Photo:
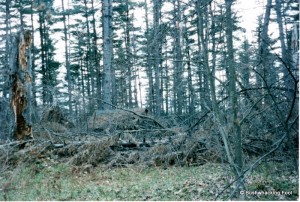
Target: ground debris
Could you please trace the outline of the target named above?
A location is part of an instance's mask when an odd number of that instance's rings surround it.
[[[0,147],[7,151],[0,155],[0,162],[9,162],[13,165],[24,162],[33,162],[48,158],[54,161],[64,162],[73,166],[90,165],[94,166],[123,167],[134,164],[149,166],[170,166],[201,165],[207,162],[218,162],[222,153],[209,146],[214,144],[207,144],[201,132],[190,134],[185,133],[183,128],[176,126],[171,126],[167,121],[157,120],[153,117],[140,110],[112,110],[95,112],[88,122],[88,126],[91,130],[84,133],[76,132],[76,128],[70,128],[68,124],[70,123],[60,108],[55,105],[45,110],[41,120],[41,124],[33,125],[33,133],[34,141],[27,145],[24,149],[19,151],[13,149],[13,145]],[[99,133],[99,130],[104,131],[106,133]]]

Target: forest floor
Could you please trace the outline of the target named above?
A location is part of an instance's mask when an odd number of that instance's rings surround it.
[[[146,116],[136,111],[109,111],[96,113],[85,126],[70,127],[59,108],[55,107],[45,113],[40,124],[33,125],[33,139],[25,143],[20,142],[0,141],[0,201],[5,200],[21,201],[32,200],[38,201],[45,200],[140,200],[189,200],[193,201],[206,200],[297,200],[299,183],[297,174],[292,167],[287,156],[274,153],[266,158],[257,161],[260,155],[266,153],[265,148],[270,148],[261,141],[249,148],[244,148],[245,166],[244,183],[246,188],[236,189],[236,178],[226,160],[217,133],[200,129],[189,135],[183,127],[176,127],[164,120],[160,120],[150,116]],[[88,127],[90,132],[80,130]]]
[[[234,180],[234,176],[231,173],[229,166],[225,164],[208,163],[201,166],[186,166],[180,167],[176,166],[164,167],[146,167],[135,165],[121,168],[93,167],[89,165],[71,166],[64,163],[57,163],[49,161],[45,161],[42,163],[19,166],[13,170],[7,171],[0,174],[0,200],[38,200],[36,201],[45,200],[189,200],[193,201],[204,200],[215,200],[217,195],[225,188],[227,184]],[[244,200],[298,200],[298,179],[295,173],[288,171],[282,172],[284,165],[277,163],[264,163],[246,179],[247,191]],[[224,192],[217,200],[228,200],[234,188],[232,187]],[[280,175],[278,171],[281,170]]]

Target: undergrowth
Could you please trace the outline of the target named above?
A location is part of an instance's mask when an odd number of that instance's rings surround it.
[[[62,163],[54,165],[40,164],[36,164],[28,166],[20,166],[11,171],[7,171],[0,174],[0,200],[194,200],[213,200],[224,187],[234,179],[228,166],[219,164],[207,164],[197,167],[174,167],[162,168],[158,167],[146,168],[140,166],[121,168],[108,169],[99,167],[94,168],[88,165],[82,166],[68,166]],[[269,163],[260,167],[262,169],[255,172],[246,179],[247,193],[245,200],[297,200],[298,196],[298,179],[295,173],[287,171],[277,172],[277,169],[281,169],[279,164]],[[234,187],[230,189],[226,190],[219,200],[227,200]],[[269,192],[269,195],[258,194],[258,192]],[[273,167],[272,173],[268,168]]]

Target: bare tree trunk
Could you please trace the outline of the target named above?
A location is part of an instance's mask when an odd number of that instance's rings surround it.
[[[47,97],[48,93],[46,85],[47,85],[45,77],[46,77],[45,58],[45,49],[44,32],[44,27],[43,25],[45,20],[44,19],[44,13],[45,13],[41,8],[39,11],[39,30],[40,40],[40,44],[41,50],[40,48],[41,60],[41,71],[43,75],[42,82],[42,99],[43,105],[45,105],[47,101]]]
[[[129,108],[131,108],[133,107],[132,100],[132,82],[131,84],[132,78],[132,66],[131,55],[130,44],[131,46],[130,37],[130,25],[129,6],[129,2],[130,1],[126,0],[126,18],[125,35],[125,44],[126,54],[126,58],[127,76],[126,74],[128,85],[128,104]],[[127,100],[126,101],[127,103]]]
[[[292,59],[287,55],[288,51],[286,47],[285,41],[285,37],[283,27],[282,17],[281,10],[281,0],[275,0],[276,2],[276,7],[277,21],[279,28],[279,35],[281,46],[281,51],[284,68],[283,71],[285,88],[289,89],[296,85],[293,81],[291,73],[292,73],[291,68],[292,70]],[[288,121],[285,121],[285,127],[287,135],[288,141],[287,146],[288,144],[289,152],[290,152],[293,159],[294,167],[295,170],[298,171],[298,166],[296,149],[293,144],[293,142],[288,124]],[[295,99],[293,90],[287,90],[286,95],[288,103],[292,103],[292,100]],[[282,116],[281,119],[284,120],[284,116]]]
[[[277,21],[279,28],[279,36],[281,47],[281,53],[283,62],[285,63],[283,69],[284,79],[285,87],[288,89],[292,86],[294,85],[290,74],[289,73],[289,68],[291,71],[292,67],[292,61],[291,57],[289,57],[287,53],[288,51],[286,47],[284,30],[283,25],[281,9],[282,1],[280,0],[275,0],[276,2],[276,7],[275,5],[277,17]],[[293,99],[293,92],[292,92],[288,90],[286,94],[289,102]]]
[[[259,42],[260,44],[260,53],[261,66],[258,66],[257,73],[258,71],[259,75],[257,75],[256,80],[258,87],[262,87],[267,88],[266,84],[268,84],[265,82],[261,80],[264,79],[268,76],[268,72],[271,71],[271,67],[269,59],[269,55],[268,44],[269,39],[268,34],[268,30],[270,18],[271,9],[272,5],[272,0],[268,0],[267,2],[265,14],[263,24],[262,31]],[[268,96],[258,105],[262,107],[262,103],[263,103],[268,106],[269,102],[269,96]],[[264,78],[259,78],[262,77]]]
[[[103,49],[104,53],[103,56],[104,70],[103,97],[104,102],[103,105],[104,109],[111,109],[111,107],[112,106],[108,105],[112,103],[112,29],[111,25],[112,15],[112,0],[103,0],[103,44]]]
[[[153,82],[152,65],[150,64],[154,63],[150,60],[151,51],[150,53],[150,43],[149,28],[148,11],[148,5],[146,0],[144,2],[145,15],[146,31],[147,44],[146,51],[147,64],[146,68],[147,72],[149,88],[148,91],[148,110],[152,112],[154,111],[154,104],[153,106],[154,98]]]
[[[94,0],[91,1],[92,7],[93,8],[91,8],[93,12],[92,15],[93,37],[93,48],[94,58],[96,67],[96,79],[97,91],[96,91],[98,96],[102,99],[101,77],[100,62],[100,58],[98,50],[97,34],[96,29],[95,11],[94,4]],[[98,106],[99,108],[100,103],[98,100]]]
[[[155,111],[156,115],[160,115],[161,113],[162,98],[161,93],[161,88],[160,90],[161,84],[161,79],[160,77],[161,73],[160,63],[161,53],[160,55],[161,47],[161,39],[159,31],[160,27],[161,3],[162,5],[161,0],[153,0],[153,6],[154,34],[154,40],[152,46],[153,54],[154,58],[153,59],[154,63],[155,81],[155,106]]]
[[[165,87],[165,100],[164,98],[165,102],[165,114],[168,115],[169,113],[169,93],[170,95],[169,88],[169,84],[170,80],[169,82],[170,79],[168,65],[168,61],[166,58],[165,70],[165,83],[164,81]],[[168,57],[168,53],[166,53],[166,57],[167,59]],[[165,44],[166,46],[168,45],[166,44]]]
[[[231,8],[232,4],[232,0],[226,0],[226,24],[227,22],[226,30],[227,48],[228,60],[229,82],[229,94],[231,106],[231,121],[233,134],[235,142],[235,162],[237,166],[238,170],[238,172],[241,172],[243,167],[242,145],[241,130],[239,121],[238,116],[238,103],[236,87],[236,78],[237,80],[236,73],[234,60],[233,39],[233,22]]]
[[[205,14],[206,20],[208,20],[207,12],[207,8],[206,7],[201,9],[202,6],[200,1],[197,1],[196,6],[198,22],[198,35],[199,33],[198,43],[199,53],[202,53],[203,60],[204,62],[203,66],[204,66],[206,70],[208,66],[209,68],[209,60],[208,41],[208,36],[207,32],[207,28],[205,33],[204,24],[204,18],[203,14]],[[205,72],[204,74],[200,73],[202,70],[199,66],[199,77],[201,86],[200,89],[200,93],[201,105],[201,109],[204,109],[211,101],[209,90],[209,83],[208,78],[210,73],[206,71]],[[201,59],[201,57],[198,58]]]
[[[174,94],[176,94],[177,103],[177,107],[176,111],[178,115],[182,115],[184,102],[183,77],[183,63],[182,61],[183,59],[181,47],[181,32],[179,24],[181,23],[181,13],[180,8],[181,10],[180,2],[177,0],[173,0],[173,24],[175,32],[174,33],[174,62]]]
[[[62,4],[63,20],[64,28],[65,46],[65,53],[66,67],[67,73],[68,91],[68,97],[69,111],[71,114],[72,110],[72,96],[71,79],[70,63],[69,59],[68,44],[68,39],[67,30],[66,21],[64,5],[64,0],[62,0]]]
[[[80,61],[80,65],[81,79],[82,96],[83,106],[82,105],[83,111],[83,113],[85,117],[86,111],[86,103],[85,92],[84,77],[83,63],[83,59],[81,57]]]
[[[37,106],[36,93],[35,76],[35,57],[32,57],[32,102],[34,107],[36,108]],[[34,29],[35,31],[34,24],[34,16],[32,11],[31,13],[31,24],[32,28],[31,31],[32,35],[32,39],[34,39]],[[35,55],[35,51],[34,50],[35,46],[34,44],[34,40],[32,40],[32,54]],[[33,1],[31,4],[31,8],[33,11]],[[36,114],[35,111],[34,114]]]
[[[191,63],[189,59],[191,58],[190,51],[189,34],[188,36],[187,23],[185,19],[184,24],[185,24],[184,31],[184,37],[186,45],[185,49],[185,53],[188,59],[187,64],[188,76],[187,80],[189,93],[188,102],[188,107],[189,107],[188,111],[191,116],[195,111],[195,91],[193,85],[192,78],[193,80],[192,72]]]
[[[89,107],[89,112],[91,112],[95,109],[92,108],[95,106],[95,102],[94,95],[95,88],[94,75],[95,77],[94,70],[95,66],[93,64],[93,60],[94,62],[95,58],[93,58],[93,48],[91,48],[90,37],[91,37],[90,30],[88,14],[87,0],[84,0],[84,4],[85,14],[84,13],[85,19],[86,28],[87,40],[86,38],[87,44],[87,64],[88,76],[89,74],[88,80],[90,80],[90,85],[89,87],[90,91],[89,100],[89,104],[88,109]]]
[[[31,33],[28,31],[25,32],[21,31],[14,37],[11,50],[10,59],[10,63],[11,87],[12,94],[11,101],[11,106],[13,110],[15,119],[15,129],[13,135],[15,139],[22,141],[32,137],[31,118],[31,112],[30,114],[31,106],[30,107],[31,99],[31,90],[32,83],[31,68],[31,52],[30,48],[31,40]]]
[[[9,21],[10,17],[10,6],[11,0],[6,0],[6,5],[5,12],[6,10],[5,19],[5,29],[6,39],[5,50],[6,48],[5,57],[5,63],[8,67],[9,63],[10,57],[10,25]],[[3,97],[6,98],[7,98],[9,92],[7,90],[8,85],[7,87],[8,82],[5,82],[3,90]],[[7,76],[5,76],[9,74],[4,74],[4,81],[6,81],[8,77]],[[8,69],[7,72],[8,73]]]

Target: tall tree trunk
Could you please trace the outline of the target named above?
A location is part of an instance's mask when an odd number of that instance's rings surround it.
[[[132,44],[133,52],[133,65],[132,65],[134,69],[134,74],[133,72],[134,80],[134,107],[137,108],[139,106],[138,101],[138,89],[137,91],[138,85],[138,80],[139,82],[138,76],[139,72],[137,64],[136,66],[137,62],[136,56],[137,54],[137,49],[135,41],[136,41],[136,36],[137,35],[133,34]],[[132,13],[132,18],[134,18],[134,16]],[[142,103],[142,99],[141,102]],[[142,104],[141,105],[142,108]]]
[[[285,87],[288,89],[286,93],[287,101],[293,105],[292,100],[295,99],[293,90],[288,90],[294,86],[298,86],[293,81],[291,73],[292,73],[292,60],[291,56],[288,56],[288,51],[286,47],[285,41],[285,37],[283,27],[282,17],[281,10],[281,0],[275,0],[276,2],[276,7],[277,21],[279,28],[279,35],[281,46],[281,53],[283,62],[284,70],[283,68],[284,81]],[[294,168],[298,173],[298,159],[296,149],[293,144],[293,141],[291,136],[288,121],[289,123],[288,119],[284,122],[285,128],[287,135],[288,141],[287,146],[288,144],[289,151],[293,159],[294,167]],[[282,121],[286,119],[284,116],[281,116]]]
[[[98,95],[101,100],[102,98],[102,90],[101,75],[100,62],[100,58],[98,50],[97,34],[96,29],[95,11],[94,4],[94,0],[91,1],[92,9],[92,17],[93,37],[93,51],[96,68],[96,79],[97,91],[97,95]],[[100,102],[99,101],[98,104],[98,108],[100,104]]]
[[[63,19],[64,30],[65,48],[65,56],[66,66],[67,74],[68,92],[68,97],[69,113],[72,113],[72,93],[71,78],[70,63],[69,59],[68,44],[68,37],[67,32],[66,19],[64,5],[64,0],[61,1],[62,5]]]
[[[233,0],[225,0],[226,4],[226,28],[225,33],[226,31],[226,36],[228,60],[229,82],[229,93],[231,108],[231,118],[232,130],[234,138],[235,144],[235,162],[237,166],[238,170],[238,172],[241,172],[243,167],[242,144],[241,130],[239,121],[238,116],[238,100],[236,86],[236,78],[237,80],[236,73],[234,60],[233,39],[233,22],[231,8]]]
[[[148,90],[148,110],[152,112],[154,111],[154,103],[153,105],[154,99],[154,93],[153,86],[154,80],[153,82],[152,65],[153,63],[151,59],[150,58],[151,54],[150,47],[149,25],[148,14],[148,7],[147,0],[145,0],[144,3],[145,14],[146,32],[147,43],[146,52],[147,65],[146,67],[148,78],[149,89]]]
[[[86,103],[85,92],[84,77],[83,63],[83,59],[81,57],[80,62],[80,66],[81,78],[81,82],[82,96],[83,104],[82,109],[83,107],[83,113],[85,117],[86,111]]]
[[[33,107],[37,107],[36,93],[36,89],[35,78],[36,80],[35,71],[35,57],[32,57],[32,99]],[[36,38],[34,36],[34,29],[35,31],[34,24],[34,16],[32,11],[31,14],[31,27],[32,39]],[[32,50],[33,56],[37,55],[35,53],[35,44],[33,39],[32,42]],[[31,4],[31,9],[33,12],[33,1]]]
[[[95,106],[94,93],[95,89],[94,74],[94,65],[93,65],[95,60],[93,52],[94,51],[92,47],[91,49],[90,36],[91,38],[90,29],[88,14],[88,11],[87,2],[88,1],[84,0],[85,10],[85,15],[84,13],[85,19],[87,39],[87,68],[89,77],[88,78],[90,81],[90,86],[89,105],[88,107],[90,112],[91,112],[95,109],[92,108]]]
[[[39,8],[39,28],[40,42],[41,50],[40,48],[41,56],[41,71],[43,75],[42,78],[42,101],[44,106],[47,102],[47,86],[46,76],[47,78],[45,65],[46,63],[45,50],[44,33],[44,12],[45,14],[44,10],[41,9],[43,8]],[[41,3],[40,0],[39,3]]]
[[[183,109],[184,98],[183,81],[183,63],[182,61],[183,59],[181,47],[181,32],[180,27],[181,19],[180,2],[177,0],[173,0],[173,24],[175,32],[174,33],[174,62],[174,94],[176,94],[176,99],[177,103],[177,107],[176,111],[178,115],[182,115]]]
[[[133,107],[132,102],[132,83],[131,85],[132,77],[132,67],[131,54],[132,56],[130,49],[131,42],[130,41],[130,24],[129,7],[129,2],[130,1],[126,0],[126,18],[125,35],[125,40],[126,58],[127,73],[128,93],[128,104],[129,108],[131,108]]]
[[[161,109],[162,101],[160,85],[161,81],[160,74],[161,69],[160,66],[160,60],[161,56],[160,52],[161,48],[161,43],[160,38],[161,40],[161,34],[159,33],[160,25],[161,5],[162,4],[161,0],[153,0],[153,7],[154,35],[153,37],[154,39],[152,46],[153,53],[154,59],[153,57],[154,62],[155,82],[155,109],[156,116],[161,114]]]
[[[188,75],[188,80],[189,98],[189,114],[192,115],[195,111],[195,96],[193,84],[192,80],[193,78],[192,74],[191,63],[189,59],[187,63]],[[190,55],[190,51],[188,35],[187,33],[185,34],[186,38],[186,54],[188,59],[192,57]]]
[[[277,21],[279,28],[279,36],[281,47],[281,51],[282,59],[284,63],[283,71],[285,87],[288,89],[292,86],[294,86],[293,81],[290,74],[289,73],[289,68],[291,71],[292,67],[292,58],[287,55],[288,51],[286,47],[284,30],[283,26],[281,6],[283,2],[280,0],[275,0],[276,2],[276,7],[275,5],[277,17]],[[289,90],[288,90],[286,94],[289,102],[293,99],[293,92]]]
[[[112,83],[112,50],[112,29],[111,25],[112,17],[112,0],[103,0],[103,50],[104,54],[103,55],[104,70],[103,97],[104,102],[103,105],[104,109],[111,109],[110,103],[111,104],[112,104],[112,93],[113,88]],[[114,97],[116,95],[114,94],[113,94]]]
[[[9,24],[10,16],[10,6],[11,0],[6,0],[5,11],[5,33],[6,37],[5,42],[5,65],[7,66],[9,65],[10,55],[10,22]],[[5,82],[3,88],[3,97],[6,99],[8,97],[9,93],[8,88],[9,90],[8,82]],[[6,81],[8,80],[9,70],[4,71],[6,72],[3,76],[4,81]],[[6,108],[8,106],[3,106],[3,108]]]
[[[165,114],[168,115],[169,113],[169,92],[170,94],[169,89],[169,81],[170,83],[169,79],[170,81],[169,71],[168,60],[166,59],[165,71],[165,83],[164,81],[165,85],[165,100],[164,98],[165,102]],[[166,57],[167,59],[168,57],[167,53],[166,52]],[[166,44],[165,44],[166,46],[168,45]]]
[[[198,45],[199,53],[201,53],[202,57],[199,57],[200,60],[203,57],[203,66],[207,69],[208,66],[209,68],[209,61],[208,42],[208,38],[207,34],[204,29],[204,25],[205,23],[203,17],[204,19],[203,12],[205,15],[207,19],[207,8],[205,7],[201,9],[203,6],[200,1],[196,1],[196,7],[198,23],[197,25],[198,27],[198,36],[199,34],[198,41]],[[204,109],[207,104],[211,102],[210,99],[209,89],[208,78],[209,76],[207,70],[203,75],[201,67],[199,65],[199,70],[200,89],[201,109]]]
[[[268,87],[266,81],[267,83],[267,81],[266,77],[268,76],[268,72],[272,71],[271,70],[271,67],[269,59],[269,52],[268,47],[269,43],[268,30],[270,18],[271,9],[272,5],[272,0],[268,0],[267,2],[265,14],[263,24],[262,31],[259,37],[260,37],[259,41],[260,45],[259,50],[260,48],[260,55],[261,65],[257,67],[257,72],[260,74],[256,76],[256,80],[258,87],[263,87],[264,89]],[[262,107],[262,104],[268,105],[269,103],[269,97],[267,96],[262,102],[257,105],[261,107]],[[264,79],[266,82],[262,81]]]

